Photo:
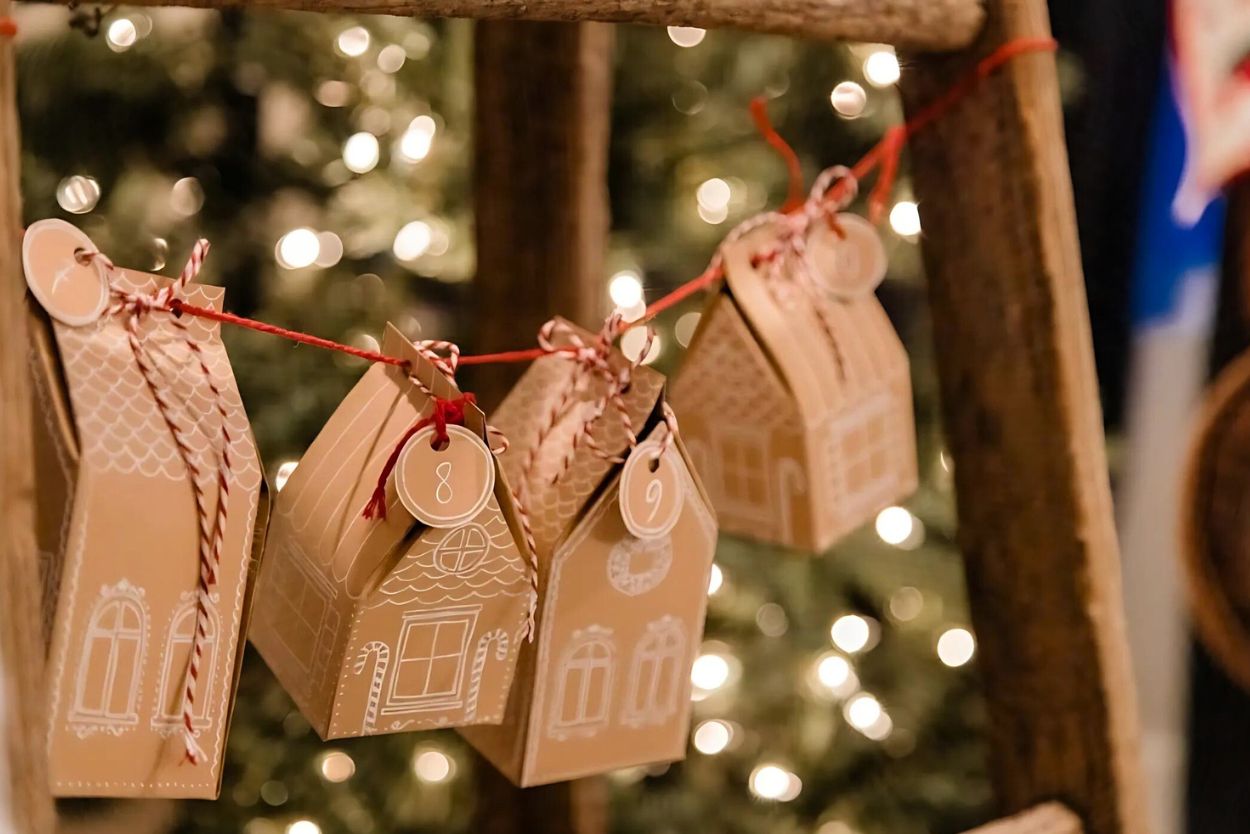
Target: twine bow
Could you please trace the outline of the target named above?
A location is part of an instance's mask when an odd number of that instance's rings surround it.
[[[200,566],[197,584],[195,629],[185,678],[181,720],[186,760],[196,765],[206,756],[197,741],[193,721],[213,590],[217,583],[228,513],[228,503],[232,469],[231,453],[232,439],[224,394],[212,374],[201,346],[177,314],[167,318],[199,366],[200,374],[209,390],[220,424],[215,503],[211,512],[209,498],[200,482],[201,470],[184,429],[175,416],[176,403],[164,386],[150,346],[145,341],[140,330],[144,317],[153,312],[172,312],[188,284],[196,279],[209,249],[208,241],[201,239],[194,246],[187,263],[175,281],[151,294],[131,292],[121,284],[119,271],[109,257],[98,251],[77,250],[75,257],[82,264],[98,262],[105,268],[113,301],[108,310],[110,315],[124,316],[127,339],[138,368],[186,468],[197,511]]]

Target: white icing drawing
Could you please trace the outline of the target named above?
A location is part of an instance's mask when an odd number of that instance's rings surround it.
[[[608,722],[615,668],[615,645],[612,630],[596,624],[573,632],[570,642],[563,653],[558,671],[558,685],[550,716],[548,735],[557,740],[563,740],[573,736],[594,737]]]
[[[99,731],[117,735],[138,725],[138,704],[149,619],[144,590],[122,578],[116,585],[103,587],[90,615],[75,681],[75,699],[68,721],[80,737]]]
[[[687,642],[683,623],[674,616],[667,615],[647,624],[646,632],[635,647],[627,687],[626,701],[622,714],[622,724],[633,727],[664,724],[676,713],[682,685],[682,677],[687,667],[685,654]]]
[[[382,641],[372,641],[363,646],[354,668],[354,674],[358,676],[365,671],[370,656],[374,657],[373,673],[371,679],[369,694],[362,726],[362,734],[372,733],[376,726],[383,685],[389,661],[390,647]]]
[[[507,659],[509,651],[509,639],[507,633],[500,628],[483,635],[480,639],[474,657],[470,678],[469,689],[465,711],[465,721],[471,721],[476,718],[481,686],[489,650],[492,644],[494,645],[494,656],[497,661],[501,662]]]
[[[671,568],[673,556],[671,538],[667,537],[656,539],[639,539],[627,535],[611,549],[607,562],[607,576],[613,588],[628,596],[637,596],[652,590],[662,583]]]

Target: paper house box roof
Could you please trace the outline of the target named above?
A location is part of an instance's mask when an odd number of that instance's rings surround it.
[[[583,443],[578,446],[567,471],[556,484],[551,481],[588,409],[601,394],[604,381],[579,374],[572,406],[541,446],[534,476],[525,483],[522,498],[529,508],[538,548],[540,586],[537,641],[524,645],[518,675],[502,726],[465,728],[459,732],[515,784],[533,786],[635,765],[684,759],[689,722],[691,665],[701,646],[708,580],[716,539],[715,517],[678,439],[668,451],[676,462],[683,501],[677,523],[665,536],[637,539],[624,526],[619,496],[622,466],[608,462]],[[552,411],[575,372],[572,361],[554,356],[535,361],[491,420],[512,442],[501,462],[517,485],[543,419]],[[666,430],[660,419],[664,380],[657,372],[640,366],[624,399],[633,428],[643,442]],[[594,423],[593,434],[606,450],[623,454],[628,446],[619,416],[611,408]],[[627,360],[614,350],[611,360],[618,369]]]
[[[387,488],[387,518],[366,519],[362,514],[388,457],[408,429],[431,412],[430,400],[401,368],[379,364],[368,370],[328,421],[278,495],[265,565],[257,587],[257,612],[249,637],[320,737],[329,739],[501,721],[529,611],[532,587],[527,560],[517,548],[514,512],[503,476],[496,477],[493,492],[475,517],[455,527],[439,528],[420,525],[397,499],[393,475]],[[382,347],[386,353],[408,359],[414,372],[439,398],[454,399],[461,393],[392,326],[388,326]],[[472,406],[466,413],[466,428],[483,437],[483,414]]]
[[[750,254],[770,248],[772,231],[764,229],[725,248],[726,281],[706,307],[670,393],[690,456],[708,489],[724,531],[756,540],[820,553],[887,506],[908,496],[917,486],[914,427],[908,359],[900,340],[872,290],[880,279],[848,281],[856,291],[825,303],[823,323],[808,296],[789,286],[771,286],[763,264],[754,265]],[[863,235],[865,230],[849,217],[846,227]],[[875,267],[884,275],[883,251]]]
[[[76,327],[32,309],[30,359],[36,411],[34,447],[37,464],[37,536],[45,588],[45,637],[49,638],[49,767],[54,795],[214,798],[219,790],[224,746],[233,706],[252,579],[268,512],[262,470],[217,324],[198,319],[185,322],[224,398],[231,437],[232,481],[217,583],[210,596],[209,617],[192,719],[203,762],[187,763],[181,728],[184,683],[196,620],[196,594],[200,564],[197,514],[186,467],[137,365],[122,316],[105,313]],[[142,319],[141,338],[151,349],[201,473],[200,485],[214,502],[220,418],[197,364],[167,314],[153,313]],[[31,225],[24,243],[28,279],[44,287],[56,287],[57,261],[74,271],[65,283],[92,283],[94,266],[70,266],[74,248],[96,249],[81,232],[58,220]],[[119,268],[117,280],[126,290],[148,294],[170,282],[159,276]],[[220,309],[221,288],[191,284],[184,295],[190,303]],[[39,301],[55,305],[59,298],[46,295]]]

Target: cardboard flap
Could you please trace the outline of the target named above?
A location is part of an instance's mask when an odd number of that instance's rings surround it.
[[[762,228],[724,247],[726,283],[729,294],[794,397],[803,421],[809,425],[819,422],[846,401],[848,387],[845,369],[857,365],[844,354],[862,350],[855,342],[858,336],[853,330],[832,345],[809,298],[796,288],[782,288],[782,292],[793,292],[792,302],[783,307],[766,274],[767,265],[752,266],[752,254],[773,248],[776,238],[775,230]],[[829,309],[838,317],[854,316],[853,309],[863,302],[829,303]]]
[[[573,451],[573,439],[610,386],[605,379],[582,370],[568,355],[557,354],[539,359],[529,369],[492,416],[492,423],[509,439],[510,449],[500,457],[505,473],[515,488],[523,493],[540,551],[548,554],[615,468],[583,441]],[[633,371],[632,384],[622,398],[634,433],[641,434],[661,395],[665,377],[644,365]],[[591,432],[601,448],[612,454],[622,454],[628,446],[620,412],[609,405],[591,425]],[[629,360],[614,347],[609,358],[614,371],[629,366]],[[531,477],[523,484],[523,476],[531,450],[538,446]],[[595,335],[572,324],[567,326],[588,344],[594,341]],[[540,439],[553,411],[563,405],[555,425]],[[556,484],[551,483],[569,453],[572,459]]]

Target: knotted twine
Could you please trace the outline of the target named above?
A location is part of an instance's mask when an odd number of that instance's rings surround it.
[[[233,441],[224,394],[214,378],[201,346],[178,315],[167,318],[190,354],[195,358],[220,422],[215,501],[211,513],[209,498],[200,482],[201,470],[184,428],[180,425],[175,413],[176,406],[162,382],[151,347],[141,335],[141,324],[150,312],[171,312],[176,299],[198,275],[209,250],[209,241],[202,239],[196,242],[187,263],[175,281],[149,294],[130,291],[120,283],[120,272],[109,257],[98,251],[77,250],[75,257],[81,263],[99,262],[105,269],[112,302],[108,309],[110,315],[124,316],[127,339],[138,368],[186,468],[197,511],[197,534],[200,566],[196,594],[196,621],[184,684],[181,722],[186,761],[199,764],[206,756],[197,741],[193,720],[209,617],[211,595],[216,586],[228,516],[232,464],[230,450]]]

